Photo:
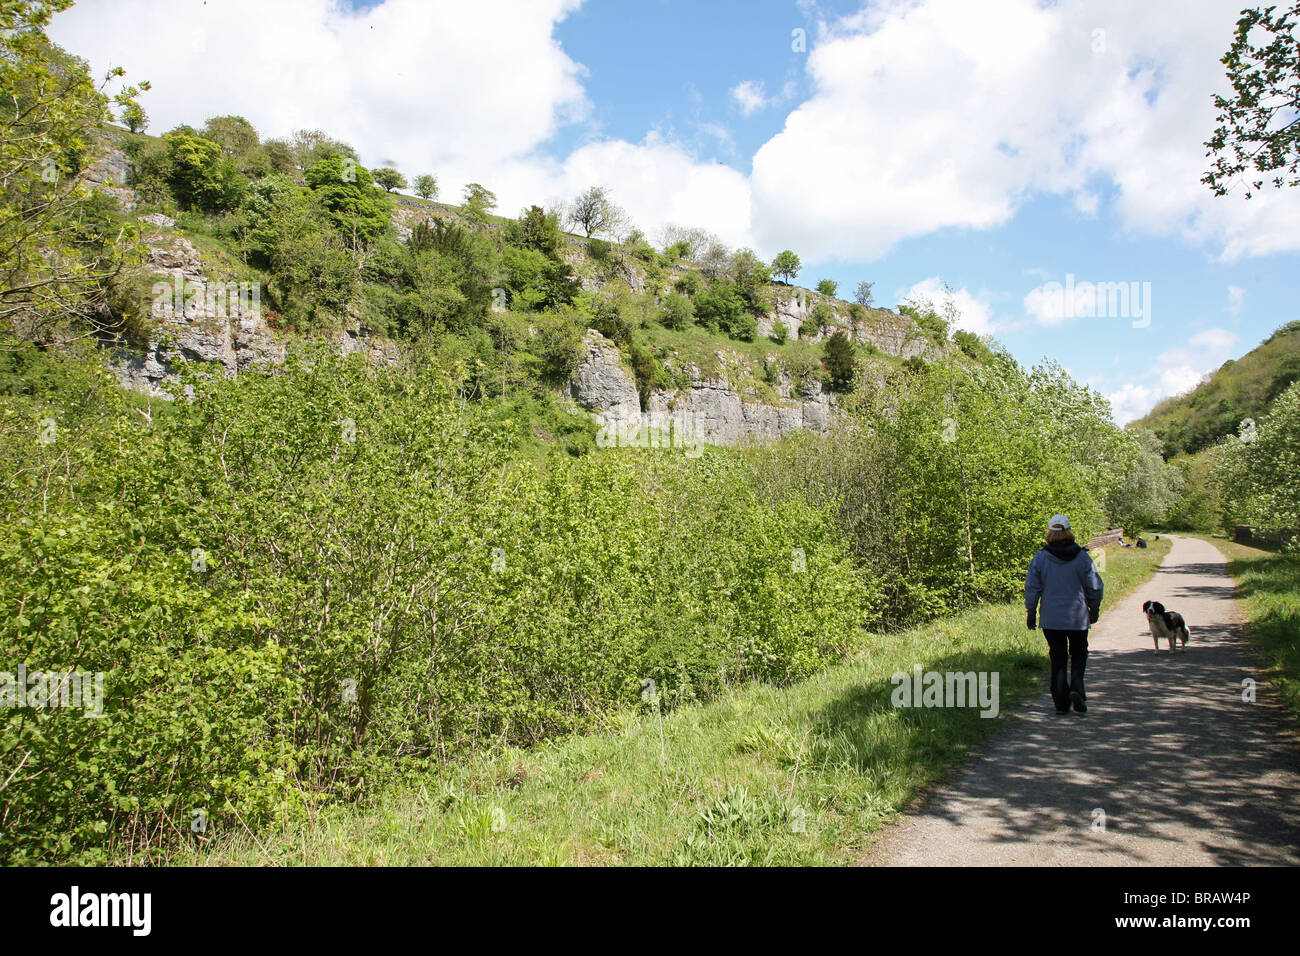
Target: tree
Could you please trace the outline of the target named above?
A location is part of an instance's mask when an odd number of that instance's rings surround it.
[[[1242,522],[1278,529],[1294,529],[1300,526],[1300,382],[1292,385],[1275,400],[1264,417],[1253,427],[1243,425],[1238,435],[1227,438],[1221,447],[1215,469],[1217,482],[1223,490],[1227,524]]]
[[[731,260],[731,251],[719,240],[715,238],[697,255],[696,260],[702,272],[711,280],[715,279],[722,275],[728,270]]]
[[[296,159],[292,148],[282,139],[271,139],[262,143],[260,152],[267,168],[272,173],[292,173],[297,167]]]
[[[384,188],[386,192],[391,192],[395,189],[405,189],[408,185],[407,178],[396,169],[391,167],[381,167],[371,171],[375,183]]]
[[[829,326],[834,317],[834,311],[824,302],[818,302],[801,323],[799,331],[802,338],[807,338],[825,331]]]
[[[566,264],[532,248],[508,246],[501,255],[505,273],[505,286],[510,292],[511,306],[522,311],[557,309],[572,302],[580,290],[580,284]]]
[[[438,184],[436,178],[430,174],[421,174],[414,179],[414,187],[416,192],[421,198],[428,199],[432,199],[437,195],[438,189]]]
[[[305,170],[304,177],[314,196],[320,203],[328,219],[345,238],[352,249],[357,250],[371,242],[391,227],[390,215],[391,201],[386,194],[376,191],[370,171],[341,154],[334,154],[317,162]]]
[[[547,211],[536,205],[532,205],[522,212],[519,217],[506,225],[505,230],[506,241],[513,245],[538,251],[557,261],[561,260],[564,241],[556,213]]]
[[[838,288],[838,284],[834,280],[828,279],[822,279],[817,282],[816,291],[826,296],[835,297]]]
[[[715,235],[697,227],[687,227],[669,223],[660,231],[660,243],[665,255],[698,263],[698,257],[712,244],[721,245],[721,241]]]
[[[766,293],[766,286],[772,279],[768,268],[751,249],[746,248],[737,251],[731,256],[729,272],[733,282],[746,301],[747,307],[751,312],[758,313],[766,312],[770,306]]]
[[[121,114],[121,119],[131,133],[141,133],[148,127],[148,115],[138,103],[132,100],[124,105]]]
[[[855,293],[855,301],[862,306],[867,307],[871,307],[873,283],[866,281],[862,281],[858,283]]]
[[[1244,10],[1238,20],[1231,45],[1221,60],[1233,89],[1232,97],[1214,96],[1214,105],[1219,111],[1213,136],[1206,142],[1207,156],[1215,157],[1209,171],[1201,179],[1217,197],[1227,194],[1235,178],[1249,170],[1254,174],[1274,174],[1270,183],[1275,187],[1300,185],[1300,116],[1300,48],[1294,32],[1300,17],[1300,2],[1293,2],[1290,8],[1275,15],[1276,6]],[[1263,187],[1264,175],[1251,181],[1244,198]],[[1252,44],[1252,33],[1266,40],[1259,47]]]
[[[612,202],[606,189],[600,186],[592,186],[578,196],[569,206],[566,215],[566,223],[583,230],[585,236],[589,238],[600,233],[612,235],[625,221],[625,217],[621,209]]]
[[[755,319],[748,309],[745,299],[734,284],[723,281],[715,284],[698,295],[695,301],[697,321],[705,327],[719,331],[741,340],[752,341],[757,331]]]
[[[1161,453],[1161,442],[1152,431],[1131,423],[1122,433],[1124,440],[1115,461],[1115,482],[1106,500],[1108,518],[1133,536],[1143,529],[1164,522],[1174,502],[1173,483],[1177,480],[1175,471],[1166,464]]]
[[[824,362],[831,379],[831,387],[838,391],[847,392],[852,390],[854,382],[854,369],[855,347],[843,331],[836,331],[824,344]]]
[[[771,266],[771,271],[773,275],[785,283],[790,284],[802,268],[799,257],[792,251],[787,249],[779,253],[773,260]]]
[[[469,218],[478,222],[485,222],[489,213],[497,207],[497,198],[494,193],[478,183],[470,183],[464,187],[462,205],[462,211]]]
[[[303,171],[316,163],[334,156],[339,156],[359,164],[359,156],[354,148],[348,144],[331,137],[322,130],[296,130],[291,136],[290,147],[294,155],[297,167]]]
[[[246,118],[236,115],[227,115],[208,118],[201,134],[221,146],[222,154],[237,160],[245,158],[258,149],[260,140],[257,131]]]
[[[695,309],[693,301],[688,297],[679,293],[670,293],[664,297],[660,307],[659,321],[664,327],[675,330],[680,330],[688,327],[695,320]]]
[[[70,7],[71,1],[21,2],[0,3],[0,193],[0,339],[6,347],[14,340],[40,340],[102,328],[109,288],[131,247],[129,225],[121,242],[112,242],[121,226],[108,220],[103,200],[88,190],[79,174],[91,164],[99,130],[110,117],[107,96],[92,80],[84,61],[71,56],[49,40],[44,31],[52,15]],[[122,69],[113,69],[107,78],[123,76]]]
[[[178,201],[184,206],[210,212],[233,210],[242,198],[247,182],[238,172],[232,160],[222,154],[221,146],[201,136],[172,132],[164,136],[170,167],[169,184]]]

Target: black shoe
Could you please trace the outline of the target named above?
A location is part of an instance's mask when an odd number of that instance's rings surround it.
[[[1066,715],[1070,712],[1068,707],[1062,707],[1058,706],[1055,711],[1056,715]]]
[[[1085,697],[1080,691],[1072,691],[1070,695],[1073,705],[1074,711],[1078,713],[1086,713],[1087,709]]]

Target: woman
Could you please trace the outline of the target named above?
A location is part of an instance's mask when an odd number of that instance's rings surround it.
[[[1037,616],[1049,645],[1051,665],[1051,691],[1058,715],[1068,714],[1071,703],[1076,712],[1083,713],[1087,711],[1083,679],[1088,652],[1087,636],[1090,624],[1097,622],[1103,594],[1103,584],[1086,550],[1075,543],[1068,517],[1058,514],[1050,518],[1045,547],[1035,554],[1029,566],[1024,589],[1028,629],[1034,630]]]

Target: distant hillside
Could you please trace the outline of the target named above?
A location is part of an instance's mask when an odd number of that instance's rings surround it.
[[[1300,321],[1293,321],[1275,331],[1269,338],[1238,360],[1228,360],[1204,382],[1188,393],[1165,400],[1137,423],[1153,430],[1162,441],[1166,455],[1196,452],[1235,432],[1242,419],[1261,417],[1274,398],[1300,377]]]

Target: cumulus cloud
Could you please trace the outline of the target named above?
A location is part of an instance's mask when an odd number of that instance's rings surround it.
[[[763,83],[746,80],[733,87],[730,91],[731,97],[743,115],[747,117],[761,109],[767,104]]]
[[[184,122],[199,126],[208,116],[236,113],[246,116],[265,136],[284,135],[297,128],[320,128],[357,146],[366,161],[397,160],[413,172],[455,166],[487,166],[529,152],[564,123],[584,116],[589,104],[581,82],[584,69],[563,51],[552,33],[557,22],[578,5],[576,0],[482,0],[473,4],[391,0],[355,12],[332,0],[226,0],[221,4],[190,0],[91,0],[55,17],[51,26],[52,37],[102,70],[113,64],[125,66],[131,80],[150,79],[155,88],[142,100],[159,132]]]
[[[1112,408],[1113,417],[1118,424],[1123,425],[1142,417],[1148,412],[1164,397],[1160,389],[1154,386],[1147,386],[1131,383],[1127,383],[1107,396]]]
[[[1240,9],[1236,0],[1211,0],[1170,32],[1167,10],[1119,1],[1041,3],[1036,0],[993,0],[978,5],[958,0],[888,0],[830,25],[807,63],[816,92],[788,116],[783,130],[760,149],[752,164],[756,227],[761,237],[781,237],[815,257],[876,258],[902,240],[947,228],[987,229],[1006,223],[1031,194],[1066,195],[1083,215],[1093,215],[1101,204],[1096,184],[1109,183],[1122,224],[1134,232],[1172,235],[1210,244],[1224,260],[1300,247],[1300,191],[1263,192],[1249,203],[1215,200],[1199,181],[1205,162],[1202,142],[1213,128],[1214,113],[1208,92],[1225,86],[1220,58]]]
[[[1167,350],[1156,357],[1144,377],[1145,381],[1127,383],[1108,395],[1116,421],[1121,425],[1143,416],[1163,399],[1190,391],[1229,358],[1239,339],[1235,333],[1221,328],[1209,328],[1199,332],[1190,339],[1187,346]]]

